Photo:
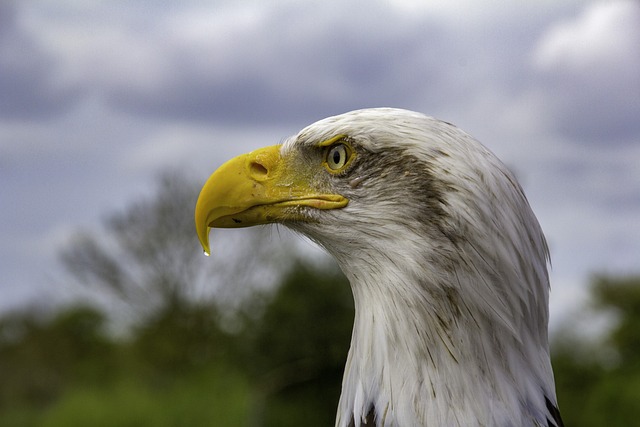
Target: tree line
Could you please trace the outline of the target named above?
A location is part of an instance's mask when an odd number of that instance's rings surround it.
[[[160,175],[156,192],[105,218],[103,230],[77,233],[60,255],[60,261],[69,273],[69,280],[95,297],[62,308],[33,307],[6,314],[0,319],[0,426],[132,426],[333,426],[353,320],[353,305],[348,283],[332,260],[302,255],[274,228],[247,230],[229,240],[220,232],[220,244],[213,243],[223,254],[203,257],[193,231],[192,213],[199,185],[176,172]],[[561,330],[551,341],[560,408],[566,425],[593,426],[640,425],[636,415],[640,392],[640,277],[600,277],[595,277],[590,290],[597,309],[614,313],[615,322],[605,336],[596,340],[585,338],[571,329]]]

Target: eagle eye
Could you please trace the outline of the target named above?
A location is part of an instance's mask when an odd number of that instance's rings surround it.
[[[352,155],[352,150],[347,144],[343,143],[338,143],[327,148],[325,160],[324,164],[329,171],[330,172],[339,172],[343,170],[347,165],[351,159]]]

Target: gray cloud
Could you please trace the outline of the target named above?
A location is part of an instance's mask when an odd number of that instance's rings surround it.
[[[464,29],[465,23],[445,23],[425,13],[410,16],[386,3],[374,3],[366,11],[358,10],[353,4],[329,2],[327,7],[313,11],[288,2],[279,8],[213,6],[203,17],[200,9],[190,9],[174,16],[154,10],[154,20],[142,19],[135,13],[104,13],[104,21],[90,30],[77,25],[78,13],[90,13],[85,9],[59,17],[60,22],[40,37],[55,37],[62,28],[77,40],[84,40],[84,46],[67,49],[63,42],[57,48],[57,60],[65,62],[61,69],[76,89],[86,96],[104,99],[113,109],[140,116],[234,123],[302,123],[354,108],[385,105],[399,106],[427,111],[445,110],[477,96],[477,90],[493,78],[501,81],[488,84],[516,84],[519,79],[504,71],[504,65],[523,67],[523,56],[516,40],[532,37],[535,27],[520,30],[515,40],[482,28]]]
[[[247,33],[238,35],[229,34],[221,53],[215,44],[208,49],[212,58],[205,62],[199,57],[208,51],[179,41],[167,48],[168,68],[164,71],[161,84],[153,90],[133,86],[127,81],[109,82],[106,92],[111,105],[134,113],[184,118],[241,122],[305,121],[368,105],[415,105],[427,99],[435,104],[444,100],[446,56],[441,53],[446,36],[437,26],[407,25],[398,17],[381,15],[366,18],[366,22],[352,21],[334,14],[337,19],[319,23],[302,10],[286,10],[269,17]],[[379,35],[368,28],[384,26],[400,29]],[[295,34],[302,20],[308,33]]]
[[[591,68],[586,73],[579,59],[565,60],[589,35],[588,10],[577,16],[575,5],[569,4],[555,12],[565,19],[551,27],[554,16],[530,10],[494,13],[495,17],[483,17],[473,24],[420,11],[412,15],[387,3],[374,3],[364,12],[351,3],[328,2],[324,8],[306,8],[290,2],[270,9],[250,2],[237,7],[226,3],[191,3],[183,8],[150,8],[143,3],[96,4],[56,15],[59,22],[40,34],[32,26],[29,32],[19,24],[17,3],[3,3],[1,51],[0,116],[48,115],[63,112],[84,98],[103,99],[114,111],[154,118],[230,123],[303,123],[355,108],[386,105],[417,109],[434,114],[459,110],[461,105],[482,105],[487,94],[496,93],[506,103],[535,92],[538,108],[530,110],[559,132],[579,141],[627,140],[640,131],[640,103],[634,93],[640,92],[640,55],[618,55],[614,52],[585,50]],[[640,45],[640,8],[630,9],[621,23],[620,16],[609,13],[602,21],[629,46]],[[68,47],[64,38],[56,49],[46,49],[42,38],[73,29],[65,37],[85,40],[84,45]],[[79,24],[83,19],[100,20],[92,29]],[[632,2],[613,2],[610,10],[618,5]]]
[[[56,80],[55,70],[58,64],[56,58],[48,52],[21,27],[19,20],[19,10],[16,2],[9,1],[0,3],[0,116],[17,118],[38,117],[47,117],[64,112],[78,100],[81,91],[79,87],[73,88]]]
[[[561,133],[578,142],[597,143],[608,145],[619,143],[640,143],[640,4],[628,0],[593,4],[580,13],[551,27],[541,39],[534,54],[534,63],[537,73],[534,77],[541,92],[548,123]]]
[[[56,247],[78,224],[94,226],[102,214],[118,209],[147,189],[152,171],[167,165],[180,166],[204,176],[232,154],[276,142],[316,119],[355,108],[384,105],[412,108],[453,121],[485,142],[517,171],[554,248],[554,278],[580,283],[590,269],[608,265],[636,265],[629,258],[638,251],[638,150],[631,142],[638,140],[637,100],[638,58],[610,47],[634,42],[637,21],[614,19],[624,1],[520,3],[511,6],[490,2],[368,2],[365,10],[354,2],[329,0],[315,6],[305,2],[216,1],[156,2],[151,0],[87,2],[67,1],[0,1],[0,199],[16,202],[0,212],[0,271],[4,272],[0,304],[7,304],[13,291],[46,282],[40,270],[54,269]],[[590,40],[603,27],[605,45]],[[38,268],[33,268],[33,250],[38,251]],[[626,256],[613,249],[614,244],[624,248]],[[563,301],[576,301],[568,290]]]

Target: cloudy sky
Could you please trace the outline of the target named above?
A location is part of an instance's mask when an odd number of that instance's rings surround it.
[[[640,273],[640,4],[634,1],[422,1],[416,0],[378,1],[325,0],[317,3],[296,1],[190,0],[175,2],[160,0],[4,0],[0,2],[0,310],[56,294],[54,278],[62,273],[55,256],[76,229],[98,227],[101,219],[149,192],[160,169],[181,168],[202,181],[229,156],[279,141],[313,121],[356,108],[390,106],[412,109],[453,122],[483,142],[517,172],[548,238],[553,258],[551,306],[553,324],[580,308],[591,273]]]

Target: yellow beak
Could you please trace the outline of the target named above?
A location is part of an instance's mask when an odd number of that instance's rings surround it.
[[[212,227],[223,228],[235,228],[276,222],[308,220],[308,216],[303,215],[300,208],[305,207],[320,209],[331,209],[342,208],[348,204],[348,200],[341,195],[318,193],[309,187],[312,176],[299,175],[280,155],[280,144],[260,149],[234,158],[225,163],[211,175],[201,190],[196,206],[195,213],[196,230],[201,244],[206,254],[210,253],[208,233]]]

